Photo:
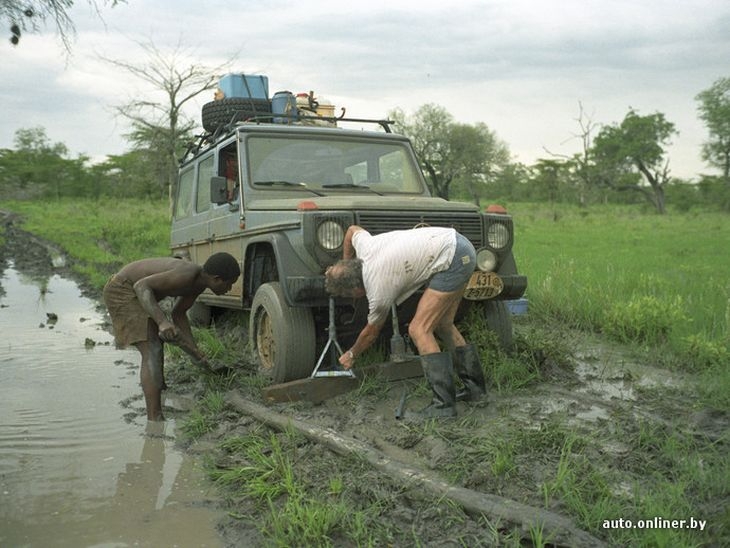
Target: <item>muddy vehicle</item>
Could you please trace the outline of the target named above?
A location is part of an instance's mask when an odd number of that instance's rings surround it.
[[[512,343],[512,321],[505,301],[522,297],[526,287],[526,277],[519,274],[512,252],[514,236],[512,218],[500,207],[490,207],[484,212],[474,205],[431,197],[408,138],[392,133],[388,121],[354,120],[361,124],[372,122],[373,130],[345,129],[340,125],[354,119],[303,115],[302,110],[268,111],[265,103],[232,98],[205,105],[204,126],[208,132],[181,163],[170,232],[172,253],[201,264],[214,252],[225,251],[240,259],[242,275],[227,296],[203,293],[192,310],[198,320],[206,321],[214,307],[249,311],[249,338],[260,364],[260,371],[278,383],[309,377],[327,340],[333,319],[341,342],[355,336],[366,323],[367,301],[341,298],[331,302],[324,288],[324,270],[342,256],[343,239],[348,226],[358,224],[373,234],[423,226],[451,226],[471,240],[478,253],[478,267],[468,287],[462,313],[476,305],[505,347]],[[398,307],[392,329],[404,328],[415,311],[418,293]]]

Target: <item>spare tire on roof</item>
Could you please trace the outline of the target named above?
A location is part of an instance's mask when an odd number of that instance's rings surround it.
[[[266,99],[246,98],[225,98],[204,104],[202,108],[202,125],[207,132],[214,133],[220,126],[235,122],[243,121],[255,117],[265,116],[271,113],[271,106],[270,101]]]

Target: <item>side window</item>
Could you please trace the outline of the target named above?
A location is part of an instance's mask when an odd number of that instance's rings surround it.
[[[198,179],[196,203],[196,213],[204,212],[210,209],[211,202],[210,197],[210,181],[212,176],[215,175],[214,164],[214,157],[212,154],[201,161],[198,168]]]
[[[175,207],[175,218],[178,219],[186,217],[191,214],[194,176],[194,170],[192,166],[181,174],[179,179]]]
[[[219,161],[218,175],[226,177],[227,183],[227,197],[229,204],[238,201],[240,193],[240,184],[239,177],[236,142],[220,150]]]

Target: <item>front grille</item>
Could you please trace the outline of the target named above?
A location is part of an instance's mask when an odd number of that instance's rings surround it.
[[[404,230],[414,228],[418,226],[439,226],[453,228],[471,241],[476,248],[482,247],[481,215],[476,214],[460,214],[452,212],[437,213],[433,212],[425,213],[415,213],[405,212],[388,214],[378,213],[358,213],[356,223],[374,235],[395,230]]]

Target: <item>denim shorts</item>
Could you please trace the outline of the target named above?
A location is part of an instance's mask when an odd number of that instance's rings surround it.
[[[458,290],[468,281],[476,266],[476,253],[474,248],[470,241],[461,234],[457,233],[456,238],[456,247],[454,257],[450,265],[446,270],[439,272],[432,277],[428,286],[431,289],[442,292],[452,292]]]

